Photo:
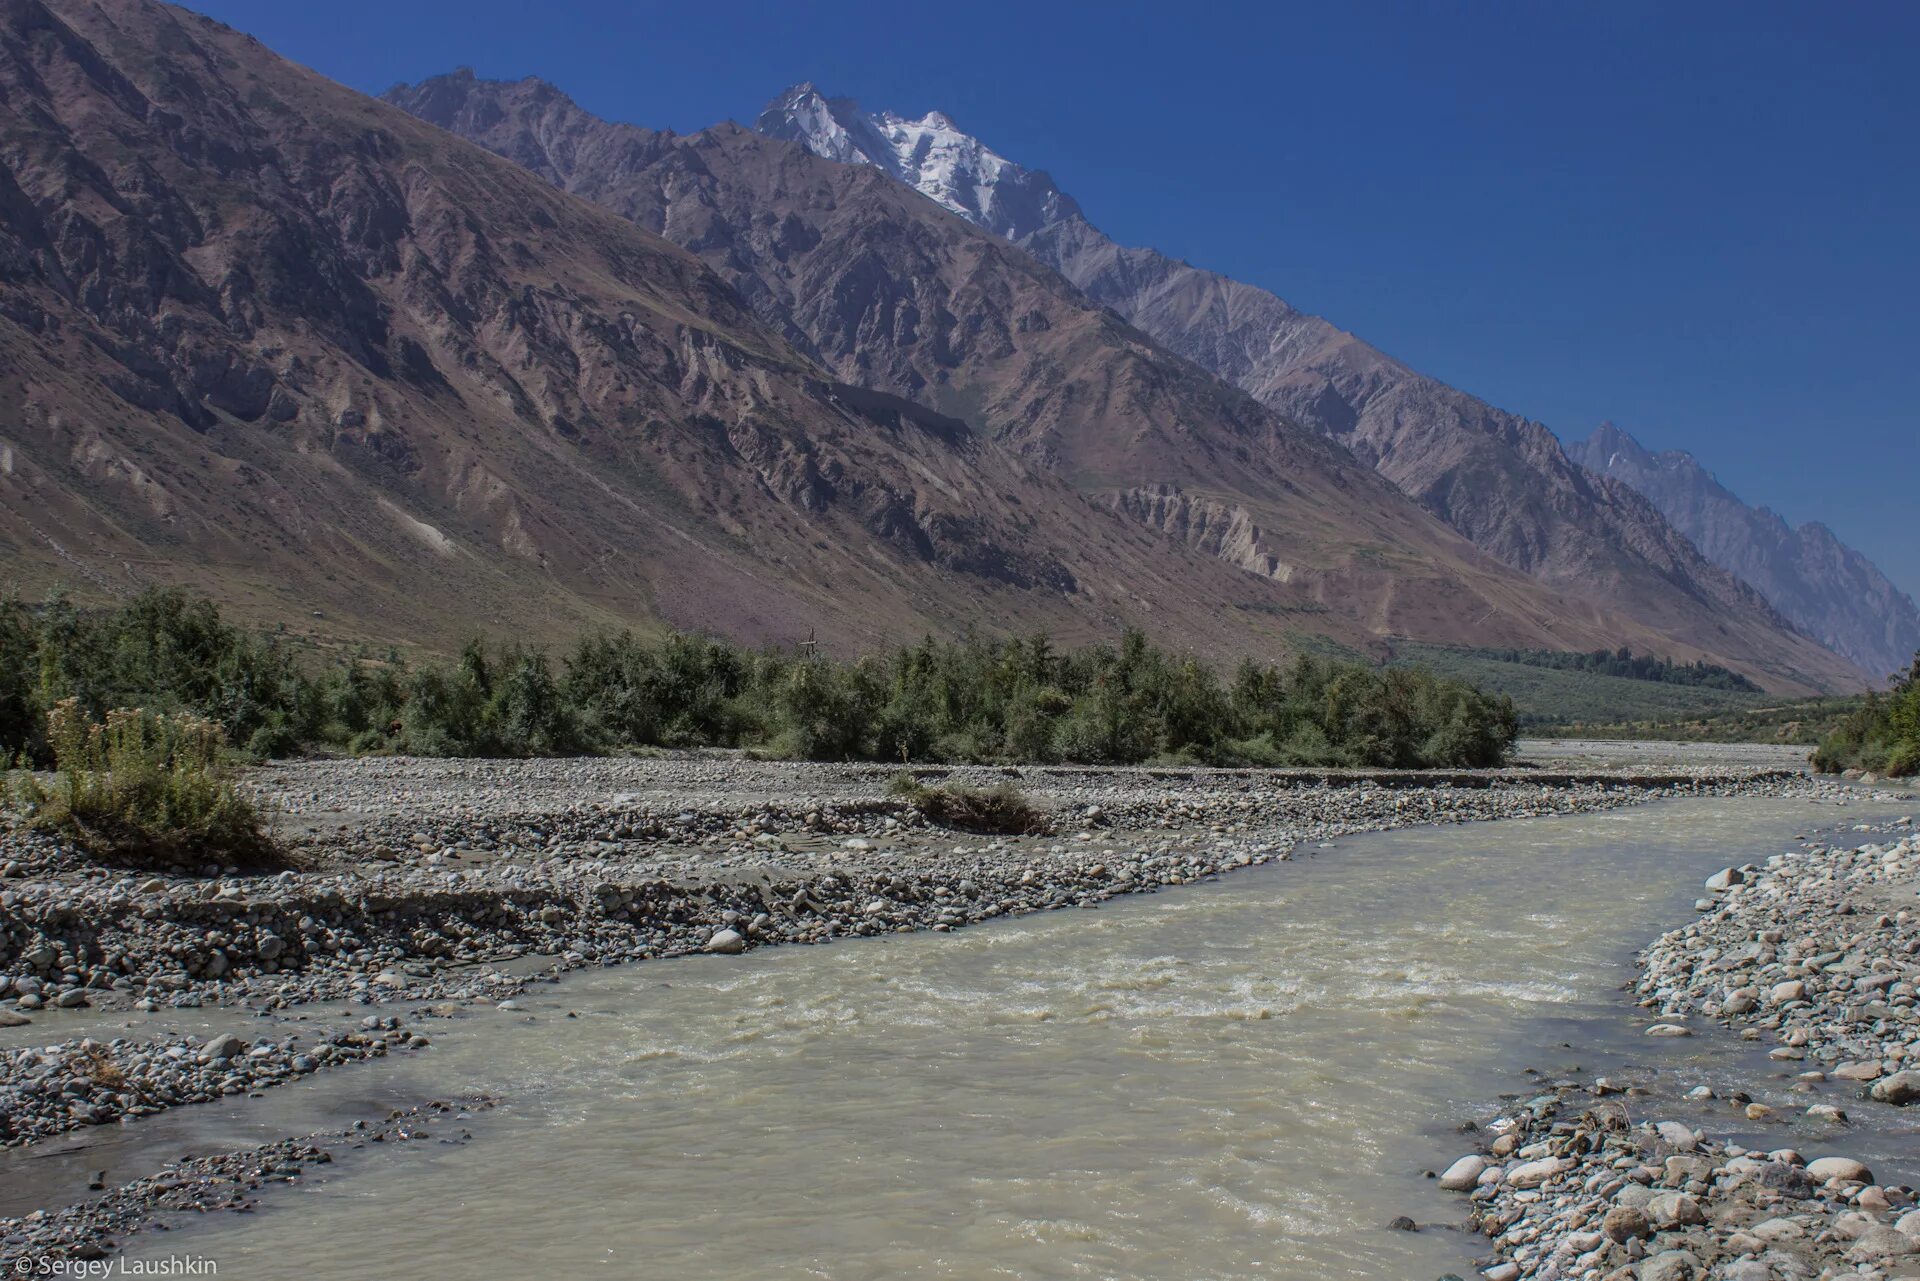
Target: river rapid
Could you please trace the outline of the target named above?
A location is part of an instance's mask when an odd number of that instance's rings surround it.
[[[1422,1278],[1467,1271],[1485,1244],[1459,1227],[1466,1205],[1422,1177],[1467,1149],[1459,1124],[1490,1115],[1499,1094],[1527,1089],[1527,1069],[1654,1074],[1670,1098],[1690,1084],[1768,1070],[1753,1049],[1721,1033],[1660,1040],[1623,991],[1636,949],[1687,917],[1706,874],[1794,846],[1797,836],[1912,811],[1911,805],[1705,798],[1600,813],[1356,836],[1197,886],[971,928],[629,965],[534,987],[513,1011],[482,1008],[440,1025],[428,1052],[316,1076],[252,1104],[273,1128],[375,1100],[411,1101],[483,1090],[504,1103],[468,1123],[473,1142],[381,1144],[343,1156],[326,1177],[269,1194],[255,1215],[219,1215],[128,1241],[130,1262],[185,1252],[216,1260],[223,1278],[432,1276],[886,1278]],[[146,1141],[189,1150],[190,1126],[241,1127],[246,1106],[206,1119],[159,1118]],[[1888,1131],[1855,1142],[1918,1184],[1912,1137]],[[1413,1234],[1386,1227],[1402,1214],[1423,1225]]]

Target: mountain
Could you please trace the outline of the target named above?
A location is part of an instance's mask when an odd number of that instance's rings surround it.
[[[1690,453],[1676,450],[1650,452],[1626,432],[1609,423],[1600,425],[1586,440],[1567,444],[1567,453],[1590,470],[1619,479],[1645,495],[1712,560],[1755,586],[1802,630],[1872,673],[1904,672],[1920,649],[1920,609],[1862,554],[1840,541],[1826,525],[1814,521],[1793,528],[1767,507],[1752,508],[1718,482]]]
[[[1688,634],[1654,628],[1595,607],[1584,593],[1552,593],[1476,554],[1349,453],[1158,345],[1011,242],[921,196],[877,165],[834,163],[797,144],[728,124],[685,137],[597,119],[544,81],[495,82],[460,72],[388,91],[387,99],[697,252],[790,341],[848,382],[893,392],[963,421],[1121,515],[1255,577],[1309,591],[1328,619],[1357,618],[1374,636],[1453,636],[1459,644],[1490,644],[1492,636],[1530,630],[1549,647],[1583,646],[1575,632],[1653,652],[1710,655],[1779,689],[1835,688],[1858,680],[1847,663],[1790,630],[1749,592],[1731,609],[1665,589]]]
[[[0,0],[0,385],[10,412],[0,427],[0,539],[10,587],[109,595],[161,580],[209,590],[242,613],[335,637],[448,643],[476,628],[554,639],[587,623],[666,622],[766,640],[818,634],[841,647],[978,624],[1105,634],[1135,618],[1203,647],[1248,649],[1282,631],[1311,593],[1254,581],[1140,528],[961,423],[896,397],[840,383],[781,338],[697,257],[474,146],[287,62],[219,23],[144,0]]]
[[[1096,229],[1044,173],[1023,169],[974,141],[943,140],[942,154],[967,160],[943,168],[936,183],[922,169],[874,159],[864,137],[907,137],[895,117],[866,115],[847,99],[826,99],[808,84],[775,98],[757,122],[760,129],[835,159],[874,163],[961,216],[1006,236],[1168,348],[1244,389],[1266,404],[1342,443],[1417,501],[1501,562],[1566,592],[1580,594],[1676,639],[1699,645],[1725,644],[1730,630],[1765,648],[1764,634],[1793,630],[1791,623],[1751,585],[1706,558],[1649,500],[1628,485],[1589,472],[1569,457],[1550,429],[1420,374],[1355,337],[1267,292],[1146,249],[1122,247]],[[981,214],[1016,204],[1025,211],[1052,211],[1038,228]],[[1841,683],[1857,684],[1862,672],[1847,670]],[[942,116],[942,138],[958,131]],[[951,198],[956,187],[969,193],[965,202]]]
[[[934,111],[915,121],[887,112],[863,113],[851,99],[826,99],[811,83],[793,87],[767,107],[755,126],[760,133],[801,144],[828,160],[872,165],[970,221],[1014,241],[1081,214],[1077,204],[1057,188],[1048,174],[1011,163],[956,127],[949,118]]]
[[[1129,622],[1213,655],[1276,653],[1312,633],[1359,645],[1389,633],[1484,643],[1584,645],[1643,633],[1499,567],[1325,441],[1162,350],[1024,254],[885,178],[734,127],[687,139],[614,130],[542,137],[616,173],[631,165],[640,226],[490,152],[285,61],[230,27],[148,0],[0,0],[0,396],[0,544],[10,588],[108,596],[160,581],[207,589],[242,616],[291,624],[323,640],[452,642],[477,628],[543,641],[591,624],[676,624],[765,641],[819,637],[841,650],[969,627],[1108,637]]]

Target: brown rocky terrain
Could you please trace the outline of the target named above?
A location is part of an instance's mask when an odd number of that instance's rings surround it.
[[[1503,588],[1458,593],[1441,578],[1475,570],[1461,548],[1435,539],[1380,503],[1375,476],[1289,417],[1171,355],[1066,281],[1007,240],[950,213],[871,165],[835,164],[790,141],[726,124],[685,138],[598,119],[540,80],[501,84],[458,73],[388,93],[393,101],[697,251],[787,337],[850,382],[880,387],[976,424],[1089,495],[1272,583],[1341,585],[1316,600],[1334,610],[1344,600],[1381,633],[1466,632],[1478,643],[1528,609]],[[1642,637],[1641,645],[1663,653],[1708,653],[1776,688],[1832,688],[1858,681],[1850,665],[1795,632],[1755,593],[1705,562],[1639,496],[1620,486],[1606,498],[1651,514],[1646,555],[1589,555],[1559,577],[1555,614]],[[1452,474],[1458,488],[1488,487],[1487,507],[1501,507],[1501,483],[1483,459]],[[1547,541],[1559,518],[1522,485],[1533,536]],[[1562,459],[1582,493],[1606,486]],[[1533,615],[1563,639],[1566,627]]]
[[[1128,622],[1215,654],[1273,650],[1312,632],[1360,645],[1386,633],[1454,642],[1578,647],[1620,642],[1729,662],[1786,691],[1833,684],[1824,650],[1753,642],[1731,627],[1724,649],[1681,644],[1498,566],[1331,444],[1156,345],[1023,253],[886,180],[732,126],[684,139],[609,126],[528,135],[550,161],[563,156],[610,213],[455,137],[280,59],[241,32],[146,0],[8,0],[0,6],[0,374],[16,412],[0,429],[0,525],[14,582],[31,593],[61,583],[97,596],[156,579],[206,587],[245,613],[343,637],[443,643],[476,628],[544,638],[611,621],[708,627],[757,640],[820,635],[842,648],[973,625],[1107,636]]]
[[[200,585],[254,615],[336,635],[444,643],[476,627],[552,638],[587,622],[660,621],[758,638],[821,637],[848,646],[973,624],[1107,635],[1129,620],[1218,652],[1272,647],[1300,627],[1364,639],[1384,593],[1346,609],[1350,581],[1385,577],[1356,552],[1326,548],[1320,569],[1291,585],[1249,578],[1080,492],[1044,456],[898,397],[844,384],[765,325],[726,282],[684,250],[439,130],[279,59],[247,36],[186,12],[137,0],[9,0],[0,6],[0,373],[15,411],[0,432],[0,529],[13,581],[30,592],[62,583],[96,596],[157,579]],[[1548,635],[1554,607],[1459,546],[1426,563],[1446,535],[1385,493],[1363,487],[1341,512],[1427,587],[1501,597],[1513,633]],[[1255,409],[1215,450],[1294,451],[1319,488],[1345,483],[1338,458]]]
[[[1780,636],[1796,627],[1753,584],[1706,557],[1638,491],[1582,469],[1544,425],[1505,411],[1420,373],[1316,316],[1300,312],[1272,293],[1145,249],[1122,247],[1098,230],[1046,175],[995,155],[936,112],[921,122],[867,112],[802,84],[775,98],[756,127],[834,159],[873,166],[1025,249],[1163,345],[1348,448],[1434,514],[1503,563],[1633,619],[1675,641],[1725,650],[1794,651],[1788,662],[1835,670],[1833,657],[1812,658],[1802,640]],[[1839,681],[1854,688],[1863,673],[1842,667]]]

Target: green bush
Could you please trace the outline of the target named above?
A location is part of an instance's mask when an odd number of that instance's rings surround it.
[[[82,847],[99,856],[144,864],[171,864],[212,872],[223,865],[257,865],[274,853],[254,806],[230,781],[221,762],[224,735],[214,722],[192,715],[159,715],[139,709],[111,709],[102,723],[86,716],[75,698],[59,701],[49,713],[47,737],[56,763],[52,781],[44,784],[23,770],[11,779],[13,798],[34,824],[72,835]]]
[[[1303,656],[1283,667],[1246,661],[1228,679],[1193,655],[1170,653],[1130,630],[1118,642],[1059,651],[1047,638],[932,640],[851,661],[763,650],[677,633],[655,640],[627,632],[585,636],[557,660],[526,646],[470,642],[457,657],[409,664],[397,654],[302,655],[278,637],[250,634],[225,624],[210,602],[157,591],[118,609],[84,612],[58,600],[34,612],[12,602],[0,608],[0,751],[46,763],[52,752],[42,729],[47,709],[68,698],[94,720],[121,706],[205,718],[249,756],[280,756],[311,748],[449,756],[532,756],[659,748],[726,747],[797,759],[917,762],[1282,765],[1478,767],[1501,763],[1515,739],[1513,703],[1422,667],[1385,669]]]
[[[1920,774],[1920,655],[1916,655],[1912,668],[1886,694],[1871,694],[1823,740],[1812,756],[1815,768],[1832,773],[1852,767],[1898,777]]]

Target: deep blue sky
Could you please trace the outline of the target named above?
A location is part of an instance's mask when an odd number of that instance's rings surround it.
[[[1270,288],[1426,371],[1574,437],[1611,417],[1653,447],[1689,448],[1740,495],[1797,521],[1822,518],[1920,596],[1920,3],[1606,3],[1060,4],[974,0],[904,5],[465,0],[201,0],[196,6],[341,81],[370,92],[467,64],[488,77],[544,76],[599,115],[688,132],[728,117],[750,122],[767,99],[795,80],[914,115],[937,106],[1011,159],[1049,170],[1106,232]]]

